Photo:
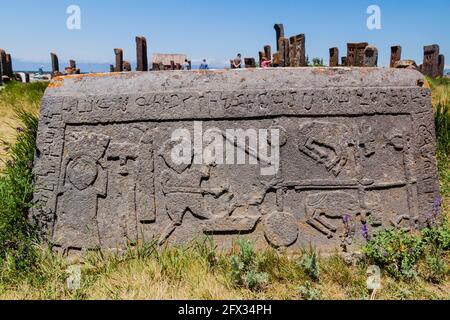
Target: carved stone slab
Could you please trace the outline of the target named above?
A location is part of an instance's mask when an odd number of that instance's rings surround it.
[[[32,216],[52,243],[65,251],[102,248],[117,249],[143,241],[185,244],[201,236],[211,235],[220,247],[229,246],[234,236],[245,235],[261,246],[299,248],[312,244],[326,252],[340,248],[351,250],[380,228],[420,229],[437,218],[432,205],[439,194],[435,154],[435,131],[429,89],[421,87],[423,75],[413,70],[366,68],[283,68],[196,72],[114,73],[60,77],[53,79],[42,101],[34,174],[36,187]],[[231,162],[190,161],[207,150],[213,140],[205,135],[207,131],[219,133],[215,137],[236,153],[242,152],[247,160],[238,165],[232,152]],[[227,130],[245,130],[251,140],[251,132],[259,133],[258,146],[267,147],[273,155],[278,144],[280,157],[278,170],[263,174],[263,170],[268,164],[251,145],[224,134]],[[195,145],[187,163],[174,162],[173,151],[180,142],[173,139],[174,130],[182,130],[194,140],[199,137],[203,144]]]

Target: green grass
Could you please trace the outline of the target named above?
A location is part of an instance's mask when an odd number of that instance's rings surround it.
[[[19,107],[15,114],[18,120],[8,130],[14,131],[9,141],[7,163],[0,176],[0,299],[312,299],[369,299],[372,293],[366,286],[368,266],[374,263],[382,267],[382,288],[374,297],[378,299],[450,299],[450,277],[448,268],[450,261],[450,230],[444,218],[449,216],[450,198],[450,162],[448,154],[448,125],[449,121],[448,100],[449,84],[447,80],[429,81],[432,88],[437,126],[439,170],[443,200],[444,221],[441,227],[414,234],[388,230],[374,236],[362,250],[365,254],[349,261],[337,253],[331,256],[323,256],[313,248],[294,254],[290,254],[272,249],[257,251],[249,241],[240,238],[229,250],[219,251],[209,239],[201,239],[184,248],[174,247],[159,248],[155,243],[143,244],[133,248],[120,255],[103,255],[91,252],[80,266],[82,272],[81,287],[76,290],[69,290],[66,283],[68,266],[80,262],[64,259],[36,241],[33,228],[28,223],[27,214],[32,193],[32,181],[31,166],[34,151],[37,122],[35,112],[46,84],[34,85],[10,84],[0,94],[0,115],[6,107],[9,113],[15,107]],[[13,119],[11,114],[4,119]]]
[[[0,178],[0,259],[8,259],[10,263],[14,263],[16,269],[21,270],[28,268],[33,257],[33,231],[28,221],[28,211],[32,198],[32,167],[36,142],[36,136],[38,121],[35,115],[17,109],[16,114],[23,126],[18,129],[18,136],[16,142],[10,146],[9,153],[10,156]]]

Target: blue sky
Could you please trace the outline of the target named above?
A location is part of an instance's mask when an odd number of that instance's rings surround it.
[[[123,47],[126,60],[135,62],[135,35],[147,36],[149,53],[185,53],[195,62],[206,57],[212,65],[222,66],[239,51],[246,57],[255,57],[265,44],[275,45],[274,23],[283,23],[288,36],[305,32],[307,53],[311,57],[322,57],[328,63],[328,48],[338,46],[341,55],[346,53],[346,42],[366,41],[378,47],[380,55],[380,65],[388,64],[391,45],[401,44],[403,48],[403,58],[409,58],[421,63],[424,45],[437,43],[447,58],[446,64],[450,66],[450,0],[395,0],[341,0],[337,1],[325,0],[308,1],[292,0],[281,1],[249,0],[187,0],[130,0],[126,1],[114,0],[15,0],[1,2],[0,47],[12,53],[15,69],[44,65],[48,66],[51,51],[58,53],[62,68],[71,57],[79,62],[100,64],[86,66],[97,70],[114,61],[113,47]],[[368,30],[366,23],[368,16],[366,9],[372,3],[381,7],[382,30]],[[70,30],[66,29],[67,7],[73,4],[81,7],[81,30]]]

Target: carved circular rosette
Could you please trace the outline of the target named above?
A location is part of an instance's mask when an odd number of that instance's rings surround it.
[[[283,212],[275,212],[265,217],[263,222],[264,226],[265,234],[266,238],[270,244],[276,247],[288,247],[294,244],[298,240],[299,229],[296,218],[292,214]]]

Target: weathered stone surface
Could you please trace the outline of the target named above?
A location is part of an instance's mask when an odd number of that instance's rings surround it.
[[[147,46],[147,42],[145,37],[141,36],[140,37],[136,37],[136,41],[137,59],[137,71],[148,71],[148,63]]]
[[[343,66],[347,66],[347,58],[348,57],[344,56],[342,57],[341,58],[341,65]]]
[[[51,53],[52,72],[55,73],[55,72],[59,72],[59,61],[57,55],[55,53]]]
[[[6,54],[6,61],[5,72],[4,72],[6,76],[7,76],[11,79],[12,79],[14,75],[12,63],[12,59],[11,54]]]
[[[266,45],[265,47],[264,45],[264,56],[269,60],[273,59],[272,58],[271,47],[270,45]]]
[[[395,67],[396,62],[400,61],[401,59],[402,51],[402,47],[400,46],[393,46],[392,45],[391,50],[390,67],[393,68]]]
[[[2,49],[0,49],[0,85],[4,84],[3,83],[3,77],[4,75],[7,76],[3,73],[5,73],[6,61],[6,52]]]
[[[131,72],[132,70],[131,63],[127,61],[123,61],[123,71],[126,72]]]
[[[283,24],[276,24],[275,23],[274,28],[276,32],[276,37],[277,51],[278,53],[281,49],[280,41],[283,37],[284,39],[284,28]]]
[[[347,66],[352,67],[363,67],[364,65],[364,53],[365,49],[368,45],[369,44],[365,42],[363,43],[348,43],[347,46]]]
[[[372,46],[367,46],[364,51],[364,66],[367,67],[377,67],[378,63],[378,50],[376,47]]]
[[[424,74],[430,77],[435,78],[439,76],[439,65],[438,67],[439,61],[439,53],[440,49],[438,45],[430,45],[424,47],[424,59],[421,70],[423,74]]]
[[[289,52],[290,58],[289,65],[292,67],[302,67],[306,66],[305,38],[306,39],[304,34],[299,34],[301,35],[294,36],[290,38],[290,47]]]
[[[244,58],[245,68],[256,68],[256,62],[254,58]]]
[[[59,67],[59,61],[58,56],[54,53],[49,54],[51,55],[52,74],[52,77],[60,76],[61,75]]]
[[[336,47],[332,48],[330,48],[330,57],[329,66],[332,67],[338,67],[339,65],[339,49]]]
[[[66,251],[101,248],[121,248],[138,241],[152,241],[186,244],[201,235],[211,235],[220,247],[230,246],[233,236],[244,235],[261,246],[268,244],[278,247],[298,248],[313,245],[326,252],[343,247],[351,251],[364,241],[363,227],[371,234],[381,228],[419,229],[434,221],[438,215],[434,203],[439,194],[435,152],[434,120],[429,89],[419,86],[425,82],[421,73],[410,70],[363,68],[342,69],[324,68],[276,68],[232,71],[183,71],[86,75],[54,78],[42,101],[34,172],[36,189],[32,214],[52,243]],[[239,152],[247,155],[245,164],[228,164],[205,157],[213,140],[206,132],[215,132],[215,139],[225,144],[233,156]],[[177,163],[172,156],[180,141],[171,139],[176,129],[185,129],[184,133],[197,141],[195,145],[187,144],[187,162]],[[226,129],[247,130],[249,136],[261,134],[257,140],[262,153],[226,134]],[[280,148],[279,169],[264,175],[262,169],[277,163],[261,156],[268,150],[275,156],[277,144]],[[279,132],[279,139],[271,135]]]
[[[413,70],[420,71],[421,68],[419,68],[414,60],[400,60],[395,63],[394,68],[403,69],[409,69]]]
[[[115,72],[122,72],[124,69],[123,54],[123,50],[120,48],[116,48],[114,49],[115,57]]]
[[[443,77],[444,76],[445,66],[445,56],[441,54],[438,59],[438,75],[439,77]]]

